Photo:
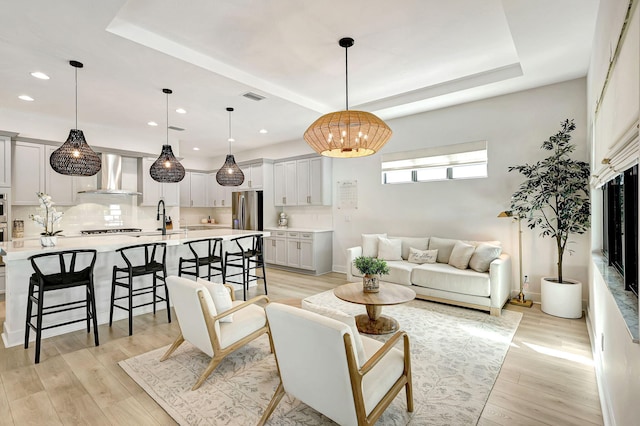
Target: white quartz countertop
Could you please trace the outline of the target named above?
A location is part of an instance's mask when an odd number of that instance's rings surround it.
[[[188,241],[207,238],[222,238],[228,240],[242,235],[261,234],[269,237],[269,231],[256,231],[212,228],[205,230],[167,230],[167,235],[162,236],[160,231],[104,234],[75,236],[58,236],[56,246],[48,248],[41,247],[39,238],[28,238],[6,242],[0,244],[0,254],[5,262],[24,259],[39,253],[78,249],[95,249],[99,252],[113,251],[119,248],[139,244],[157,242],[164,242],[169,246],[182,244]]]
[[[267,231],[272,232],[276,231],[305,232],[317,233],[326,232],[331,232],[334,230],[330,229],[321,229],[299,228],[291,227],[285,228],[273,227],[269,227],[264,229]]]

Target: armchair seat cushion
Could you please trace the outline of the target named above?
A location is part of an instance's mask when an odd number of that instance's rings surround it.
[[[253,304],[237,311],[233,315],[233,322],[226,322],[228,323],[219,322],[220,326],[220,333],[221,337],[220,342],[221,348],[225,348],[258,330],[266,325],[266,318],[263,307]],[[243,303],[243,301],[233,301],[233,307]]]
[[[368,374],[363,377],[362,388],[363,386],[363,397],[365,404],[365,410],[368,415],[379,402],[398,379],[403,375],[404,367],[404,356],[401,350],[394,348],[381,359],[381,360]],[[362,336],[362,342],[367,360],[379,349],[384,345],[382,343],[366,336]]]

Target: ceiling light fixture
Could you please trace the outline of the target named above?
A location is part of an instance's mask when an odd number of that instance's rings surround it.
[[[172,90],[166,88],[162,90],[166,95],[166,125],[166,144],[163,145],[161,153],[156,161],[151,166],[149,171],[152,178],[157,182],[174,183],[179,182],[185,177],[185,169],[174,155],[170,144],[169,143],[169,109],[168,100],[169,96],[172,92]]]
[[[201,149],[197,147],[193,147],[194,152],[195,151],[199,151]]]
[[[216,181],[223,186],[240,186],[244,181],[244,174],[235,161],[234,157],[231,153],[231,144],[234,140],[231,135],[231,113],[235,110],[231,107],[227,107],[226,109],[229,113],[229,135],[228,139],[229,145],[229,153],[226,157],[225,163],[223,165],[216,174]]]
[[[49,76],[42,72],[37,71],[35,72],[30,73],[30,75],[36,78],[44,80],[49,80],[50,78]]]
[[[344,111],[339,111],[326,114],[315,121],[306,131],[303,136],[306,142],[317,152],[323,156],[345,158],[360,157],[375,154],[390,139],[392,132],[386,123],[376,116],[368,112],[349,110],[348,97],[348,48],[354,45],[353,38],[343,38],[339,40],[339,45],[345,49],[345,65],[346,107]]]
[[[178,108],[177,110],[176,108],[176,112],[182,114],[186,114],[187,111],[186,110],[182,108]]]
[[[33,100],[35,99],[28,95],[19,95],[18,98],[24,101],[29,101],[27,102],[35,101]]]
[[[154,126],[152,127],[158,126],[158,123],[157,123],[153,121],[149,121],[147,124],[150,126]]]
[[[57,149],[52,153],[49,160],[50,164],[54,171],[63,175],[80,176],[92,176],[98,173],[101,169],[101,159],[90,147],[86,141],[82,130],[79,130],[77,124],[77,69],[83,67],[82,63],[73,60],[68,63],[75,69],[75,128],[70,130],[67,140]]]
[[[258,132],[261,134],[267,134],[268,132],[268,130],[266,129],[262,129]]]

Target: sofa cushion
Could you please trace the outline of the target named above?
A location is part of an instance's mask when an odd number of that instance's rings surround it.
[[[447,264],[437,263],[433,264],[416,265],[411,272],[411,280],[412,284],[423,287],[458,293],[484,297],[490,297],[490,278],[488,273],[482,273],[474,271],[470,269],[459,269]]]
[[[389,268],[389,274],[383,275],[380,276],[380,280],[385,282],[389,282],[397,284],[407,285],[411,285],[411,270],[418,265],[404,261],[388,261],[387,264]]]
[[[382,237],[386,238],[388,234],[384,233],[385,234],[362,234],[362,256],[369,257],[377,257],[378,253],[378,237]]]
[[[411,247],[410,249],[410,253],[408,258],[408,262],[413,263],[421,264],[426,263],[434,263],[436,262],[438,250],[437,249],[431,250],[421,250]]]
[[[467,269],[470,260],[474,252],[475,248],[473,245],[465,243],[461,241],[457,241],[455,244],[450,256],[448,264],[455,267],[459,269]]]
[[[389,238],[394,239],[400,239],[402,242],[402,259],[408,260],[410,252],[410,248],[412,247],[419,250],[427,250],[429,245],[429,237],[401,237],[389,236]]]
[[[489,270],[490,264],[492,261],[499,257],[502,251],[502,248],[498,246],[485,243],[483,243],[477,246],[469,262],[469,267],[474,270],[478,272],[486,272]]]
[[[438,250],[437,263],[448,263],[452,251],[455,244],[458,240],[452,239],[448,239],[435,237],[431,237],[429,243],[429,250],[436,249]]]
[[[378,237],[378,249],[377,258],[388,261],[398,260],[402,260],[401,252],[402,248],[402,241],[399,239],[393,239],[382,237]]]

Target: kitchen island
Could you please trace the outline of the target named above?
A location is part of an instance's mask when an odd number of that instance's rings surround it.
[[[35,254],[77,249],[97,249],[97,256],[94,271],[94,280],[98,324],[108,323],[109,316],[112,270],[114,265],[125,266],[121,255],[114,251],[120,248],[144,243],[163,242],[167,244],[166,266],[168,275],[178,275],[178,263],[181,256],[188,258],[194,257],[184,243],[190,241],[207,238],[223,238],[223,250],[235,249],[228,240],[244,235],[250,235],[259,233],[269,237],[269,232],[251,231],[228,229],[211,229],[194,231],[179,230],[167,231],[167,235],[163,235],[159,232],[139,232],[127,234],[106,234],[87,236],[58,237],[56,247],[41,248],[39,238],[10,241],[0,244],[0,254],[5,262],[6,282],[5,302],[6,314],[2,332],[2,337],[5,347],[16,346],[24,343],[26,312],[29,276],[34,273],[28,258]],[[44,304],[63,303],[70,300],[76,300],[83,297],[84,288],[74,288],[49,293]],[[43,331],[43,338],[85,328],[85,323],[79,322]],[[85,314],[81,310],[49,315],[51,321],[60,322],[80,318]],[[114,310],[114,321],[127,318],[127,312],[118,309]],[[152,311],[152,305],[134,309],[134,316]],[[164,303],[156,306],[161,312],[157,314],[166,321],[166,315],[161,313]],[[63,321],[55,315],[64,315]]]

